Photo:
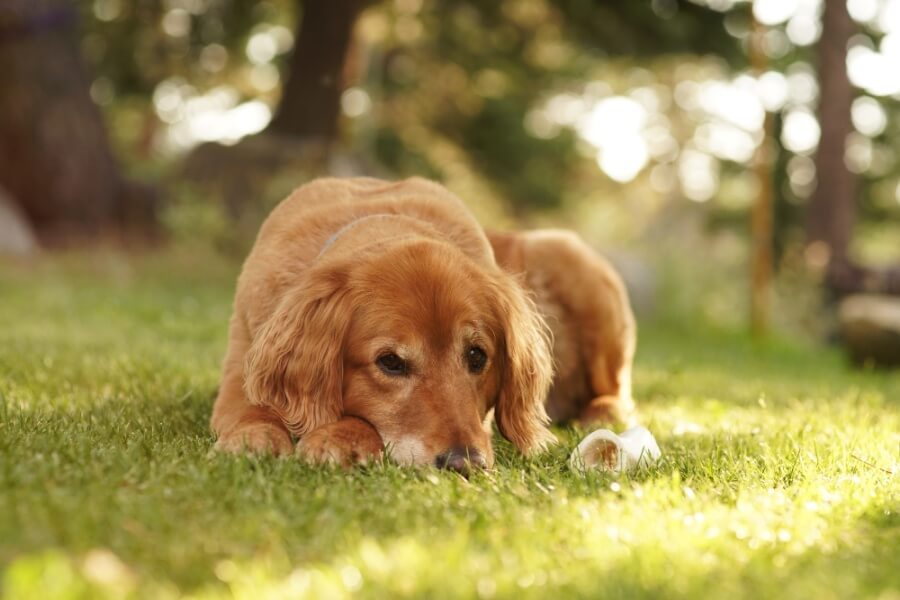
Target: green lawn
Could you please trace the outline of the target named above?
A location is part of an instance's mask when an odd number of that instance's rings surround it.
[[[836,352],[779,342],[756,345],[742,336],[711,332],[702,327],[642,324],[635,392],[646,423],[659,439],[664,458],[650,471],[617,480],[602,474],[574,475],[565,462],[580,433],[561,429],[559,448],[530,462],[500,443],[496,470],[469,480],[431,469],[409,470],[385,464],[352,471],[312,468],[291,460],[213,455],[207,421],[217,384],[236,267],[187,253],[129,258],[97,253],[77,258],[46,258],[32,265],[0,264],[0,588],[8,598],[104,597],[394,597],[515,597],[900,598],[900,475],[890,475],[900,467],[900,374],[849,372]]]

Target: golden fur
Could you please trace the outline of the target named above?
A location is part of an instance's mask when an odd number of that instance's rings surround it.
[[[417,178],[394,183],[361,179],[322,179],[299,188],[273,211],[262,227],[238,281],[221,386],[210,423],[218,436],[217,449],[294,452],[292,437],[300,438],[295,451],[308,460],[348,463],[379,455],[384,444],[401,463],[457,466],[462,458],[491,467],[490,417],[493,411],[500,432],[524,453],[539,450],[552,440],[543,403],[551,382],[552,362],[545,324],[515,278],[498,267],[485,234],[458,198],[439,185]],[[390,369],[402,363],[400,376]]]
[[[511,233],[487,232],[497,260],[506,270],[523,275],[526,286],[531,290],[539,310],[552,330],[555,371],[554,383],[546,401],[547,412],[555,422],[576,420],[586,423],[598,421],[629,423],[634,420],[634,405],[631,394],[631,369],[636,343],[636,327],[625,286],[614,268],[573,233],[555,230],[540,230],[531,232]]]

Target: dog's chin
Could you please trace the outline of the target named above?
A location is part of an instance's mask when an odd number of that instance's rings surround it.
[[[433,454],[428,452],[426,446],[419,437],[411,435],[402,435],[392,439],[385,438],[385,445],[388,456],[396,463],[405,466],[428,465],[434,462]]]

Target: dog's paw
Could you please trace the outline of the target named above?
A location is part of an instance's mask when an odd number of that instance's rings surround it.
[[[381,437],[373,427],[362,420],[351,417],[344,417],[343,419],[315,430],[302,437],[296,448],[297,456],[307,462],[318,464],[335,464],[347,467],[352,465],[380,459],[384,448]]]
[[[286,455],[292,453],[293,445],[290,436],[285,429],[274,424],[262,422],[243,424],[219,437],[215,445],[217,451],[236,454],[245,452],[265,454]]]

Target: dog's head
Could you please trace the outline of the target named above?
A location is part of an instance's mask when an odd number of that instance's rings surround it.
[[[499,431],[524,453],[536,452],[552,441],[543,402],[552,377],[552,360],[545,325],[518,283],[498,268],[480,266],[453,246],[426,240],[418,240],[396,245],[360,260],[322,262],[304,273],[301,280],[284,298],[252,343],[248,358],[245,386],[252,403],[271,406],[297,436],[349,414],[368,421],[379,432],[396,461],[406,464],[431,464],[463,470],[469,463],[489,467],[493,464],[489,417],[493,410]]]

